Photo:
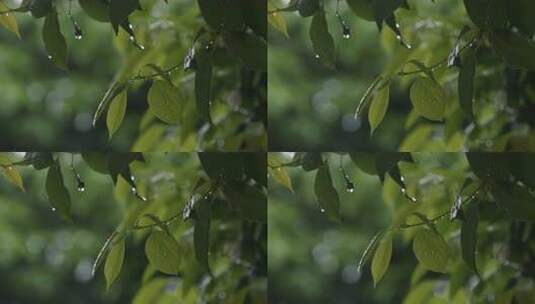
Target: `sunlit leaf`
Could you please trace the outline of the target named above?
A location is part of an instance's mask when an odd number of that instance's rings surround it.
[[[167,274],[178,274],[180,267],[180,262],[181,258],[179,245],[173,237],[162,231],[153,231],[145,242],[145,253],[149,262],[158,270]]]
[[[280,13],[278,12],[272,12],[277,8],[272,4],[271,0],[268,0],[268,21],[271,26],[288,37],[287,24],[285,17]]]
[[[121,125],[126,112],[127,102],[127,92],[123,91],[112,100],[108,109],[107,117],[106,121],[109,135],[110,140]]]
[[[389,94],[389,86],[387,85],[378,91],[375,96],[371,103],[369,111],[369,121],[371,129],[372,134],[380,124],[384,118],[388,109],[390,95]]]
[[[492,185],[491,191],[496,200],[497,204],[508,212],[510,216],[518,220],[535,222],[535,195],[526,187],[516,184],[511,184],[503,182],[499,182]]]
[[[268,168],[269,176],[278,183],[289,190],[293,192],[292,182],[285,167],[283,167],[283,163],[277,155],[273,153],[268,153]]]
[[[29,6],[31,13],[34,18],[39,18],[47,16],[52,10],[52,0],[35,0],[30,2],[30,6]]]
[[[462,65],[459,74],[458,82],[459,100],[461,107],[465,113],[470,119],[474,118],[473,106],[474,90],[474,80],[476,68],[476,50],[469,48],[471,49],[466,50],[462,58]]]
[[[236,208],[241,216],[247,220],[265,223],[267,220],[267,197],[259,188],[245,184],[240,184],[225,188],[225,195],[228,199],[230,204]]]
[[[3,167],[4,174],[8,180],[9,181],[13,184],[18,187],[23,191],[25,191],[22,178],[18,170],[14,166],[10,165]]]
[[[411,87],[410,92],[410,98],[415,109],[418,114],[430,120],[439,121],[443,119],[446,106],[446,92],[438,83],[428,78],[418,77]]]
[[[119,275],[121,271],[124,259],[125,253],[125,242],[124,238],[119,239],[111,248],[106,259],[104,267],[104,272],[108,290],[112,285],[113,283]]]
[[[182,109],[182,102],[179,90],[168,82],[163,80],[155,80],[153,83],[148,93],[148,97],[149,111],[161,120],[169,124],[175,124],[180,121]]]
[[[300,0],[298,4],[298,8],[299,14],[303,17],[308,17],[313,15],[317,13],[320,9],[320,0]]]
[[[465,7],[469,16],[473,23],[480,27],[485,28],[500,28],[504,27],[507,20],[507,0],[464,0]]]
[[[381,240],[375,251],[375,253],[372,261],[371,270],[374,282],[374,286],[376,286],[382,278],[386,272],[390,264],[392,253],[392,237],[391,233],[387,233]]]
[[[413,241],[413,250],[417,259],[424,268],[436,272],[445,272],[448,265],[449,255],[449,250],[447,244],[442,237],[442,236],[431,230],[427,229],[420,229],[416,234]]]
[[[4,14],[0,14],[0,24],[2,25],[15,34],[20,38],[21,37],[17,21],[12,13],[6,13]],[[0,12],[6,11],[10,9],[2,2],[0,2]]]

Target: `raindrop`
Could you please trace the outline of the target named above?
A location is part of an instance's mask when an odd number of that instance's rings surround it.
[[[139,44],[135,37],[132,35],[129,36],[129,41],[137,48],[140,50],[144,50],[146,48],[143,45]]]
[[[321,208],[320,211],[321,213],[325,213],[325,209],[323,208]]]
[[[52,56],[50,55],[49,55],[46,57],[50,60],[52,60]]]
[[[57,210],[55,209],[57,208],[53,207],[51,209],[53,212]]]
[[[351,193],[353,193],[355,191],[355,187],[353,183],[351,182],[347,182],[346,187],[346,192]]]
[[[320,55],[319,54],[315,54],[315,58],[318,59],[320,58]]]
[[[352,35],[351,30],[349,27],[343,27],[343,35],[342,35],[344,39],[350,39]]]
[[[82,30],[76,22],[76,21],[73,20],[74,32],[74,36],[76,40],[81,40],[83,38],[83,34]]]
[[[84,182],[80,181],[79,180],[77,187],[77,191],[81,192],[85,192],[86,189],[85,184]]]

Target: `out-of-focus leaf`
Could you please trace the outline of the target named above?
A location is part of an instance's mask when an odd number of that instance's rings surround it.
[[[271,0],[268,0],[268,21],[271,26],[277,30],[282,33],[287,37],[289,37],[287,29],[287,23],[285,18],[282,14],[278,12],[273,12],[276,8],[271,2]]]
[[[238,181],[242,179],[244,171],[244,167],[242,155],[238,153],[226,153],[206,152],[197,153],[198,155],[202,166],[207,175],[214,181],[220,180],[225,181]]]
[[[507,21],[507,0],[464,0],[465,7],[469,16],[473,23],[482,28],[500,28],[504,27]]]
[[[133,300],[133,304],[142,304],[157,303],[159,298],[162,296],[168,283],[168,280],[164,278],[156,278],[144,284],[137,292]]]
[[[372,3],[373,13],[374,19],[380,28],[383,21],[393,15],[394,11],[398,8],[403,4],[403,0],[374,0]]]
[[[25,191],[22,178],[17,168],[11,165],[6,165],[8,166],[3,166],[3,170],[6,177],[11,183],[18,187],[23,191]]]
[[[149,262],[159,271],[167,274],[176,275],[180,269],[180,262],[181,258],[179,245],[173,237],[162,231],[153,231],[146,241],[145,246],[145,253]]]
[[[498,30],[491,33],[490,40],[494,49],[498,55],[502,57],[506,64],[513,69],[535,70],[535,56],[532,55],[535,53],[535,43],[527,38],[520,35],[521,34],[503,30]]]
[[[268,5],[265,0],[258,0],[254,1],[246,0],[241,0],[241,5],[243,17],[245,22],[256,34],[261,36],[266,37],[267,33],[267,22],[266,17],[267,15]]]
[[[391,233],[387,233],[381,240],[375,252],[374,257],[372,261],[371,270],[374,282],[374,286],[376,286],[382,278],[386,272],[390,264],[392,253],[392,237]]]
[[[116,242],[110,250],[106,259],[104,267],[104,272],[106,280],[107,286],[109,290],[113,283],[119,275],[121,271],[124,259],[125,253],[125,242],[124,238],[122,238]]]
[[[31,13],[34,18],[39,18],[47,16],[52,10],[52,0],[32,0],[34,1],[30,1],[29,10],[30,8]]]
[[[49,58],[54,64],[63,69],[68,69],[67,62],[67,46],[65,38],[61,32],[58,20],[58,16],[56,11],[51,11],[47,16],[44,24],[42,33],[45,46]]]
[[[320,9],[320,1],[318,0],[299,0],[298,4],[298,8],[299,14],[303,17],[308,17],[313,15],[317,13]]]
[[[508,212],[511,217],[521,221],[528,221],[532,222],[535,221],[535,195],[532,194],[528,188],[520,185],[501,182],[499,182],[492,185],[491,191],[496,200],[497,204],[502,208]]]
[[[529,0],[517,0],[513,1],[506,1],[508,6],[508,20],[514,25],[526,33],[531,34],[535,33],[535,18],[533,18],[533,11],[535,11],[535,1]]]
[[[246,176],[254,180],[259,184],[265,187],[267,186],[267,164],[266,153],[259,152],[261,153],[243,153],[242,156],[244,157],[243,164],[244,168],[244,172]]]
[[[240,184],[225,188],[224,192],[230,204],[236,208],[242,217],[248,220],[260,222],[264,223],[267,222],[267,197],[262,191],[255,187],[245,184]]]
[[[248,12],[242,12],[242,6],[234,0],[221,0],[217,1],[209,0],[198,0],[199,9],[207,24],[215,30],[219,30],[223,29],[227,31],[240,31],[244,26],[244,16],[242,16]]]
[[[350,153],[351,160],[355,163],[356,166],[364,172],[371,175],[376,175],[377,173],[375,157],[373,153],[365,152],[354,152]]]
[[[430,120],[439,121],[443,119],[446,106],[446,92],[438,83],[428,78],[418,77],[411,87],[410,92],[410,98],[415,109],[418,114]]]
[[[106,121],[109,134],[110,140],[121,125],[126,112],[127,104],[127,92],[123,91],[112,100],[108,109],[107,117]]]
[[[320,166],[316,175],[314,187],[317,200],[318,200],[322,212],[326,213],[327,217],[332,220],[336,221],[340,221],[339,210],[339,197],[336,189],[334,188],[328,162],[324,162],[322,166]]]
[[[435,232],[428,229],[420,229],[416,234],[413,241],[413,250],[417,259],[424,268],[436,272],[445,272],[448,265],[449,255],[448,245],[440,235]]]
[[[82,152],[82,157],[88,166],[93,170],[100,173],[107,174],[108,174],[108,160],[107,155],[103,152]]]
[[[309,32],[311,41],[315,54],[316,58],[317,58],[326,65],[330,67],[335,67],[335,49],[334,40],[329,31],[324,11],[318,11],[314,16],[311,23]]]

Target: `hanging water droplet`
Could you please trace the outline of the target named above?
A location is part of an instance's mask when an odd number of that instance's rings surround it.
[[[344,27],[343,30],[343,35],[342,35],[344,39],[350,39],[352,34],[351,31],[352,30],[348,27]]]
[[[351,182],[347,182],[346,187],[346,192],[351,193],[353,193],[355,191],[355,187],[353,183]]]
[[[52,60],[52,56],[50,55],[49,55],[46,57],[50,60]]]
[[[83,38],[83,34],[82,30],[79,26],[76,21],[72,20],[74,29],[74,36],[76,40],[81,40]]]
[[[323,208],[321,208],[320,211],[321,213],[325,213],[325,209]]]
[[[53,207],[50,209],[54,212],[57,210],[55,209],[57,208]]]
[[[81,192],[85,192],[86,189],[85,184],[84,182],[80,181],[79,180],[77,187],[77,191]]]
[[[320,55],[319,54],[315,54],[315,58],[318,59],[320,58]]]

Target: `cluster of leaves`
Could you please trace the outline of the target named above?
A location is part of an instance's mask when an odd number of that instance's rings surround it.
[[[354,164],[364,173],[378,176],[383,185],[384,200],[393,211],[391,227],[380,230],[371,240],[363,253],[357,266],[359,271],[370,261],[374,286],[385,276],[392,259],[397,238],[405,243],[412,242],[412,249],[418,264],[412,275],[411,288],[406,294],[404,303],[421,303],[433,300],[439,303],[464,303],[491,299],[498,303],[530,303],[535,293],[533,271],[535,264],[534,240],[532,228],[535,220],[535,200],[533,167],[535,163],[535,156],[527,153],[489,153],[443,154],[448,160],[439,168],[428,165],[438,154],[379,153],[374,154],[361,152],[349,155]],[[293,191],[285,167],[299,166],[305,171],[317,170],[314,187],[316,198],[322,211],[335,222],[341,222],[339,197],[330,173],[329,162],[334,156],[327,153],[297,153],[291,161],[284,162],[279,154],[269,155],[270,175],[276,182]],[[341,174],[347,184],[346,191],[353,192],[355,188],[350,178],[346,173],[340,161]],[[335,156],[343,158],[344,153]]]
[[[78,0],[79,6],[87,16],[98,22],[109,23],[119,40],[130,41],[134,48],[126,51],[123,69],[119,70],[97,107],[93,119],[93,127],[105,116],[110,140],[119,129],[127,112],[128,90],[137,89],[149,81],[150,87],[147,94],[148,110],[140,125],[141,135],[132,148],[136,151],[152,150],[166,132],[175,135],[167,143],[167,150],[195,150],[195,132],[202,149],[232,150],[241,149],[258,150],[266,146],[267,69],[266,20],[266,1],[242,1],[230,4],[223,0],[219,1],[198,0],[190,4],[174,5],[165,1],[167,13],[160,18],[167,26],[151,26],[151,13],[161,10],[159,0],[141,5],[139,0]],[[75,39],[82,39],[83,33],[71,12],[73,0],[25,0],[18,8],[10,9],[0,2],[1,23],[20,36],[17,24],[12,14],[30,12],[34,18],[45,18],[42,35],[49,59],[62,69],[69,70],[68,47],[61,29],[61,17],[66,14],[74,28]],[[177,10],[192,10],[196,14],[201,12],[204,22],[197,18],[193,24],[173,25]],[[134,29],[130,21],[140,24]],[[227,101],[220,104],[218,100]]]
[[[135,242],[144,241],[145,254],[148,264],[143,276],[143,284],[134,298],[134,303],[154,303],[169,296],[161,293],[169,284],[180,286],[181,293],[174,294],[175,298],[190,303],[202,302],[213,303],[266,303],[267,251],[267,236],[266,159],[264,153],[199,153],[198,177],[188,195],[170,195],[150,180],[162,178],[162,172],[153,172],[148,176],[134,178],[134,172],[140,172],[139,166],[147,165],[153,155],[137,153],[107,153],[91,152],[82,154],[83,161],[94,171],[109,175],[114,183],[118,197],[125,197],[132,191],[137,201],[130,206],[122,221],[107,239],[95,260],[93,267],[93,276],[102,264],[108,290],[119,277],[124,261],[127,257],[127,239]],[[0,159],[8,180],[24,190],[23,182],[15,166],[30,166],[37,170],[47,170],[45,186],[52,210],[57,211],[64,220],[75,223],[71,210],[71,198],[64,182],[61,153],[27,152],[23,159],[14,161],[9,153],[0,154]],[[71,162],[71,170],[77,182],[77,191],[86,191],[86,185]],[[176,202],[187,196],[186,202]]]
[[[508,1],[504,0],[463,0],[461,4],[451,4],[446,8],[452,11],[466,13],[460,21],[458,16],[437,20],[435,26],[428,26],[433,31],[445,30],[433,35],[443,35],[444,39],[428,38],[431,33],[423,23],[433,21],[422,17],[416,4],[405,0],[346,0],[347,4],[356,16],[364,20],[376,23],[383,36],[393,37],[400,45],[391,47],[393,58],[388,67],[374,79],[356,107],[355,118],[367,112],[371,134],[378,128],[388,112],[391,86],[396,80],[410,88],[410,99],[413,109],[407,120],[407,127],[413,130],[401,145],[400,151],[418,151],[432,135],[436,122],[446,122],[440,130],[444,135],[446,145],[443,150],[461,150],[467,146],[471,149],[481,149],[497,151],[516,150],[524,151],[533,149],[533,120],[521,114],[526,111],[532,111],[535,98],[533,94],[533,78],[535,67],[535,43],[532,38],[535,32],[535,25],[532,14],[535,4],[529,0]],[[343,38],[351,38],[351,30],[340,14],[339,1],[305,0],[294,0],[286,8],[275,8],[270,11],[270,25],[287,35],[283,12],[296,11],[303,17],[313,17],[310,26],[310,40],[317,58],[325,65],[333,68],[337,66],[335,41],[331,34],[326,16],[332,15],[342,28]],[[335,14],[330,14],[330,8],[336,2]],[[496,94],[501,94],[499,103],[495,99]],[[457,78],[455,86],[448,83]],[[444,54],[445,45],[449,52]]]

